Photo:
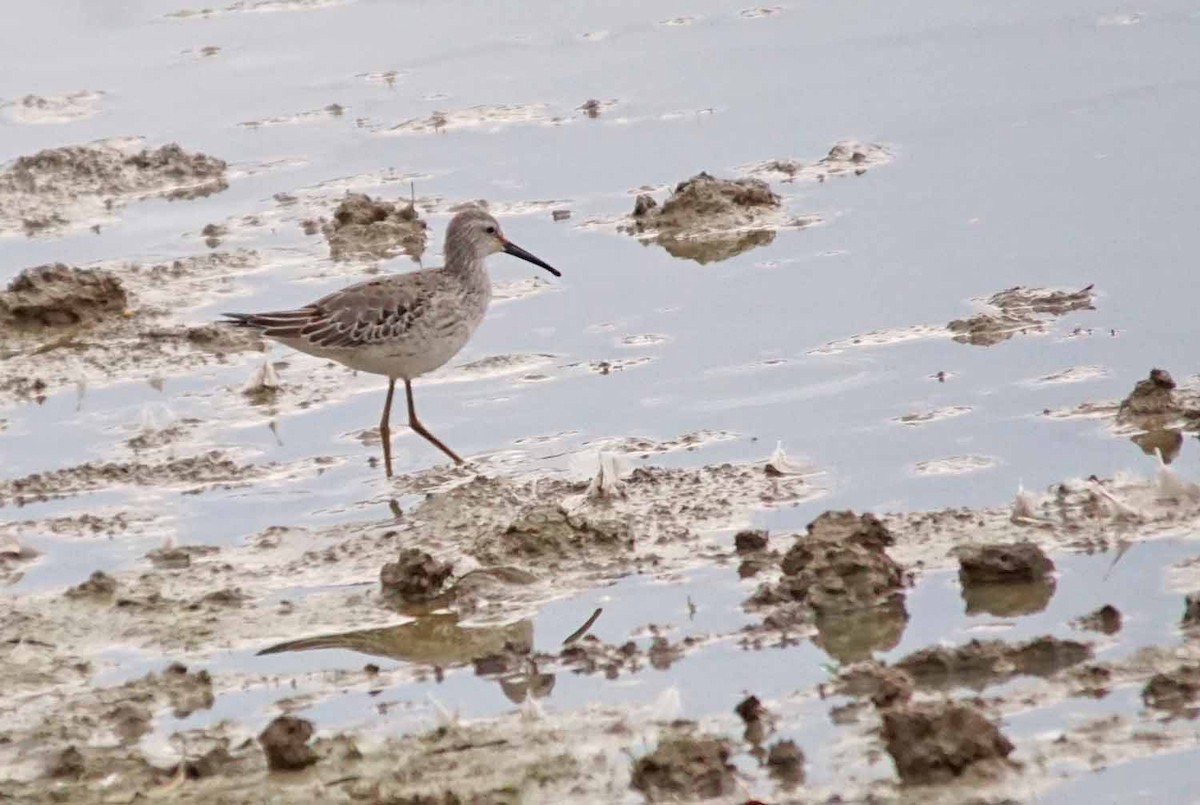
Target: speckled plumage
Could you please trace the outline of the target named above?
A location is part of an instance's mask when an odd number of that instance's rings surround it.
[[[484,266],[484,258],[501,250],[539,265],[557,276],[559,272],[505,239],[494,218],[480,209],[469,209],[457,214],[446,229],[445,266],[359,282],[327,295],[299,309],[252,314],[225,314],[235,325],[257,329],[266,336],[302,352],[336,361],[357,370],[389,377],[388,400],[380,426],[385,438],[385,454],[390,472],[390,450],[387,446],[388,418],[395,380],[404,380],[408,396],[410,425],[458,463],[458,456],[425,430],[417,419],[412,401],[411,380],[443,366],[462,349],[483,319],[491,296],[491,283]]]

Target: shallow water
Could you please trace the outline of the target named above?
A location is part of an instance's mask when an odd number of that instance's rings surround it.
[[[1051,421],[1042,410],[1120,398],[1154,365],[1189,375],[1200,330],[1192,295],[1200,170],[1182,139],[1200,117],[1200,14],[1184,0],[1144,3],[1135,10],[1084,2],[791,4],[768,16],[744,15],[740,2],[519,4],[497,16],[491,3],[351,2],[310,10],[177,16],[188,1],[30,4],[0,30],[0,98],[103,90],[95,116],[59,125],[22,125],[0,115],[0,161],[50,147],[130,134],[212,153],[231,162],[230,189],[197,201],[133,201],[99,232],[6,241],[0,281],[36,263],[169,258],[202,252],[201,227],[260,214],[265,226],[235,229],[224,246],[260,249],[267,268],[240,278],[221,297],[198,299],[188,315],[198,323],[225,311],[294,306],[364,276],[364,265],[330,263],[321,236],[305,236],[271,198],[340,180],[374,195],[434,197],[505,204],[555,202],[503,220],[508,236],[564,271],[548,291],[497,305],[456,364],[500,353],[551,354],[536,370],[463,382],[418,384],[417,404],[428,426],[465,456],[522,448],[521,468],[561,469],[589,441],[634,435],[662,439],[697,430],[733,432],[735,438],[652,460],[668,466],[765,459],[778,443],[823,471],[824,498],[755,514],[755,526],[796,531],[827,507],[877,511],[1004,504],[1019,485],[1036,490],[1067,477],[1153,471],[1154,460],[1095,420]],[[376,424],[385,382],[348,371],[338,399],[276,417],[236,393],[262,358],[243,355],[190,376],[146,377],[64,393],[3,411],[0,457],[6,477],[130,455],[123,444],[155,409],[205,422],[196,442],[260,462],[335,458],[326,470],[188,497],[173,489],[112,490],[3,512],[18,520],[113,506],[170,516],[162,528],[139,539],[72,543],[33,532],[27,541],[45,555],[10,591],[17,594],[75,584],[94,570],[131,568],[168,533],[183,544],[237,545],[269,525],[316,525],[386,519],[389,488],[360,433]],[[777,186],[791,212],[822,217],[823,223],[704,266],[588,223],[627,214],[639,186],[665,187],[703,170],[729,176],[741,165],[778,156],[813,161],[847,138],[886,144],[896,158],[861,175]],[[728,713],[744,691],[776,700],[822,681],[829,657],[809,644],[750,653],[723,641],[620,684],[559,672],[549,706],[654,700],[674,685],[688,714]],[[673,625],[672,635],[731,632],[750,620],[738,606],[754,587],[729,568],[664,583],[635,577],[551,603],[533,618],[535,645],[551,649],[598,605],[606,609],[592,633],[618,644],[649,621]],[[1161,591],[1164,569],[1193,552],[1182,540],[1137,546],[1104,578],[1111,556],[1063,557],[1058,591],[1045,611],[1002,625],[1005,638],[1067,632],[1065,622],[1107,602],[1128,618],[1114,653],[1173,642],[1181,596]],[[1095,283],[1097,307],[988,348],[930,338],[877,347],[822,348],[857,334],[945,322],[972,314],[974,299],[1014,285],[1078,288]],[[496,684],[466,670],[372,694],[358,691],[323,701],[307,713],[323,728],[371,723],[391,730],[430,725],[425,693],[471,717],[512,709]],[[957,642],[994,630],[993,618],[964,617],[953,577],[931,572],[908,594],[909,624],[889,659],[941,640]],[[1115,789],[1169,796],[1188,763],[1170,754],[1076,779],[1054,794],[1056,801],[1087,801]],[[364,658],[342,650],[263,657],[238,650],[205,658],[210,669],[281,675],[362,666]],[[386,131],[406,121],[484,104],[523,105],[526,119],[422,134]],[[227,698],[183,726],[249,712],[264,722],[279,693],[258,687]],[[441,458],[404,431],[394,437],[398,473],[417,471]],[[920,463],[959,455],[982,458],[969,473],[921,474]],[[314,363],[274,347],[284,382],[301,383]],[[805,722],[796,732],[822,782],[821,727]],[[497,282],[528,278],[534,269],[499,257],[490,263]],[[968,412],[917,426],[897,423],[900,416],[954,406]],[[575,364],[644,357],[650,362],[600,376]],[[1030,382],[1071,367],[1100,367],[1075,384]],[[1195,479],[1197,445],[1189,438],[1174,466]],[[617,101],[593,121],[576,110],[588,98]],[[433,216],[431,250],[438,251],[447,216]],[[549,208],[572,210],[569,221],[553,222]],[[407,702],[379,717],[379,701]]]

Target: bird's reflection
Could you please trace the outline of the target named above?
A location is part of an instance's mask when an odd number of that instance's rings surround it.
[[[479,658],[501,652],[510,645],[517,650],[530,651],[533,644],[533,621],[528,619],[500,626],[463,627],[459,624],[460,616],[455,613],[440,612],[424,615],[401,625],[314,636],[280,643],[259,651],[259,655],[322,649],[345,649],[365,654],[408,662],[440,666],[468,664]]]
[[[325,649],[344,649],[368,655],[441,668],[474,664],[477,675],[495,677],[505,697],[517,705],[529,698],[544,698],[552,692],[555,684],[555,674],[540,671],[533,655],[534,624],[531,618],[497,626],[462,626],[459,613],[440,611],[417,614],[414,620],[394,626],[335,633],[282,642],[259,651],[258,655]],[[582,626],[563,642],[568,644],[586,634],[601,614],[602,609],[596,609]]]

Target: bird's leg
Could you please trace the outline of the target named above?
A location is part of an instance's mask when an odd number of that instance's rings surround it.
[[[390,413],[392,405],[395,385],[395,378],[389,378],[389,384],[385,403],[379,428],[384,454],[386,476],[390,479],[393,475],[393,470],[390,441]]]
[[[411,381],[406,378],[405,383],[409,420],[409,425],[414,431],[422,436],[452,459],[457,466],[464,463],[460,457],[426,429],[418,419],[415,408]]]

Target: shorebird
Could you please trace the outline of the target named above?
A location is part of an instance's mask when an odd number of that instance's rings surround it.
[[[561,277],[560,271],[506,239],[496,219],[481,209],[473,208],[457,213],[447,227],[444,252],[446,265],[355,283],[298,309],[259,313],[222,313],[233,325],[257,329],[265,336],[305,353],[335,361],[353,369],[389,377],[388,390],[379,427],[388,477],[392,475],[389,421],[396,381],[402,380],[406,391],[409,426],[459,465],[464,461],[424,426],[415,411],[412,380],[444,365],[462,349],[483,319],[491,296],[491,283],[483,263],[488,256],[501,252],[516,256]]]

